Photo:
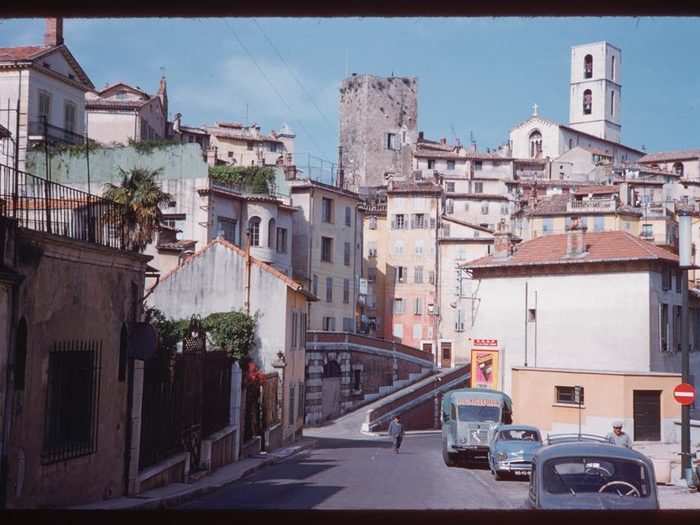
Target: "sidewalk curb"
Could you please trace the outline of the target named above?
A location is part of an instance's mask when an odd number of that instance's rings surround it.
[[[425,430],[423,431],[405,431],[404,434],[407,435],[423,435],[440,434],[443,430]],[[366,435],[372,437],[389,437],[387,432],[373,432],[361,430],[361,434]]]
[[[279,457],[274,455],[274,452],[270,453],[268,457],[256,465],[253,465],[236,477],[219,482],[195,488],[184,489],[181,493],[165,496],[158,498],[152,498],[117,509],[101,509],[97,508],[93,510],[154,510],[170,508],[215,491],[225,486],[240,480],[261,469],[269,465],[282,463],[293,458],[309,452],[317,446],[317,440],[309,437],[310,441],[304,444],[296,445],[299,449],[286,456]],[[146,496],[126,497],[134,500],[147,498]],[[78,507],[73,507],[74,510],[88,510]],[[211,474],[201,479],[206,480]]]

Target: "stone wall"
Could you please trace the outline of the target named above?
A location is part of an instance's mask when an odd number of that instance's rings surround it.
[[[124,322],[135,321],[140,317],[147,257],[31,231],[19,229],[16,237],[17,255],[12,268],[25,277],[19,288],[14,318],[18,324],[23,319],[27,327],[26,360],[23,389],[20,383],[13,383],[12,416],[8,454],[8,508],[24,508],[75,505],[121,496],[125,486],[125,455],[127,420],[127,380],[119,371],[121,329]],[[55,456],[45,457],[48,381],[58,376],[49,374],[50,354],[58,345],[75,347],[79,341],[85,347],[89,344],[97,348],[100,356],[94,377],[100,378],[94,427],[96,445],[91,452],[57,461]],[[60,437],[53,437],[53,444],[61,444]]]
[[[340,142],[342,149],[342,164],[345,176],[345,187],[354,191],[363,186],[377,186],[387,184],[383,177],[386,172],[401,172],[410,170],[411,158],[409,145],[417,141],[417,79],[413,77],[392,77],[386,78],[369,75],[353,75],[343,81],[340,91]],[[387,133],[395,133],[397,137],[397,149],[387,149]]]
[[[318,424],[328,416],[323,413],[323,393],[324,367],[334,360],[340,367],[340,406],[337,414],[342,414],[355,409],[364,404],[431,372],[433,368],[431,356],[412,348],[373,338],[341,333],[310,332],[307,337],[305,419],[307,425]],[[359,389],[354,388],[355,375],[358,370],[360,375]]]

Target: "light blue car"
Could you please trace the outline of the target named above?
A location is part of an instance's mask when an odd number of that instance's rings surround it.
[[[506,475],[517,476],[528,476],[532,467],[532,458],[539,448],[543,446],[541,434],[537,428],[532,426],[515,425],[499,425],[496,429],[490,442],[488,458],[489,467],[496,480],[502,480]]]

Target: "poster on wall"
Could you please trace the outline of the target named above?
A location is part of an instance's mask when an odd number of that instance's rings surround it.
[[[494,339],[474,339],[472,344],[471,355],[471,388],[486,388],[496,390],[500,390],[501,386],[500,381],[500,351],[498,345],[498,341]]]

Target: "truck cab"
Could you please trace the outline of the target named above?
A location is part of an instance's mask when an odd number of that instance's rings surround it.
[[[512,420],[512,402],[510,397],[503,392],[487,389],[468,388],[450,391],[443,396],[441,415],[442,425],[442,454],[446,465],[453,466],[458,459],[473,460],[480,459],[487,460],[490,442],[496,427],[500,424],[510,424]]]

